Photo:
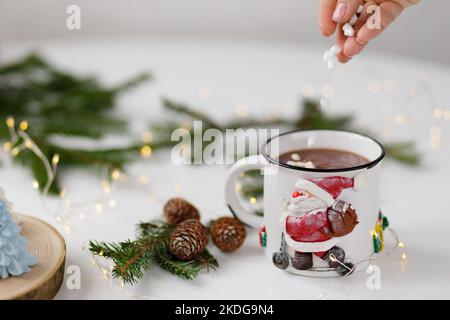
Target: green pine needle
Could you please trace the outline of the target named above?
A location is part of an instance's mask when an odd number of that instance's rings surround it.
[[[217,260],[206,250],[197,258],[190,261],[182,261],[173,256],[169,251],[170,235],[173,229],[173,227],[161,221],[156,220],[148,222],[142,222],[138,224],[139,238],[134,241],[128,240],[123,242],[113,243],[109,243],[93,241],[89,241],[89,248],[90,252],[103,258],[111,260],[114,265],[112,274],[114,278],[120,279],[126,283],[132,284],[142,279],[146,271],[150,269],[152,265],[157,264],[163,269],[183,279],[192,280],[196,278],[202,270],[213,270],[219,267]]]
[[[60,156],[58,171],[63,173],[68,167],[77,166],[88,168],[96,167],[105,168],[109,171],[116,169],[123,169],[126,164],[138,158],[142,143],[133,144],[120,148],[92,151],[60,146],[54,143],[52,137],[57,136],[73,136],[89,139],[101,139],[109,133],[126,133],[128,125],[126,121],[113,115],[117,99],[121,94],[135,87],[151,77],[147,74],[141,74],[114,87],[105,87],[97,78],[89,76],[80,76],[62,70],[51,65],[39,56],[32,54],[0,68],[0,141],[6,141],[10,139],[5,122],[7,117],[13,116],[18,124],[22,120],[28,121],[29,125],[27,132],[49,160],[57,152]],[[31,170],[34,178],[42,189],[47,184],[47,174],[43,165],[39,161],[28,149],[16,155],[15,160]],[[50,189],[50,193],[59,193],[59,184],[57,178]],[[152,147],[154,151],[159,146]]]
[[[421,159],[420,153],[416,149],[416,145],[412,142],[402,142],[398,143],[385,144],[384,147],[385,147],[387,156],[402,163],[403,164],[412,166],[416,166],[420,165]]]
[[[92,253],[111,260],[114,264],[112,275],[116,278],[120,279],[126,283],[132,284],[143,278],[145,272],[149,270],[151,266],[150,252],[147,249],[147,245],[145,241],[133,241],[127,240],[127,241],[116,243],[110,243],[91,241],[89,243],[89,249]]]

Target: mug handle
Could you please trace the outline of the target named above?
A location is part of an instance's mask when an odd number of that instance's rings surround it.
[[[261,216],[257,216],[244,208],[238,197],[236,190],[238,179],[242,173],[252,170],[264,168],[268,163],[262,155],[253,155],[248,157],[241,159],[234,164],[229,171],[226,179],[225,188],[225,198],[228,207],[234,216],[246,225],[252,228],[258,228],[262,225],[263,219]]]

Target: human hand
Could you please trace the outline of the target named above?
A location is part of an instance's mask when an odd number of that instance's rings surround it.
[[[356,55],[362,51],[369,41],[375,38],[385,30],[402,12],[406,8],[417,3],[421,0],[320,0],[319,14],[318,19],[319,27],[323,35],[328,37],[335,33],[337,27],[336,44],[341,48],[341,52],[337,56],[338,60],[344,64],[349,61]],[[358,19],[354,26],[355,34],[353,37],[346,37],[341,27],[346,23],[356,14],[357,10],[360,5],[364,5],[364,9]]]

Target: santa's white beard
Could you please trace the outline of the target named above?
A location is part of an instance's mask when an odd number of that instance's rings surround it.
[[[327,207],[326,203],[322,200],[318,198],[314,197],[307,197],[305,198],[300,200],[295,203],[293,203],[289,204],[288,208],[291,213],[301,215],[308,213],[312,211],[320,209],[324,209],[324,211]]]

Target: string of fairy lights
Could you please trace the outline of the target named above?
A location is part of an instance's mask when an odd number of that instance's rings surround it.
[[[63,187],[59,195],[59,200],[55,207],[49,204],[49,191],[56,178],[57,170],[60,159],[60,155],[56,153],[52,156],[51,161],[47,158],[39,147],[27,132],[29,126],[28,122],[24,120],[17,124],[13,117],[6,118],[6,125],[11,139],[3,144],[3,150],[15,157],[25,150],[31,151],[40,161],[44,167],[46,172],[46,182],[42,189],[40,197],[47,214],[55,219],[62,227],[66,233],[70,233],[73,228],[73,215],[79,220],[84,220],[86,216],[85,210],[92,210],[97,213],[102,213],[107,207],[114,208],[117,206],[117,200],[112,197],[112,190],[118,183],[128,181],[130,177],[123,172],[117,169],[113,170],[110,177],[101,181],[101,190],[98,197],[86,201],[78,202],[73,202],[67,194],[67,188]],[[160,198],[149,190],[149,175],[141,174],[135,179],[142,190],[148,194],[151,202],[159,203]],[[142,134],[143,145],[140,151],[142,159],[150,159],[152,152],[150,144],[153,136],[151,132],[147,131]],[[32,187],[37,190],[41,187],[37,180],[32,180]],[[175,185],[174,189],[175,191],[180,188]]]
[[[74,217],[79,220],[85,220],[88,209],[101,214],[107,207],[113,208],[117,206],[117,200],[111,196],[113,188],[120,182],[127,181],[131,178],[122,171],[116,170],[112,171],[111,176],[101,181],[100,196],[94,199],[77,203],[72,202],[67,193],[67,188],[62,188],[57,206],[53,208],[48,204],[49,190],[55,179],[60,161],[60,154],[55,154],[48,160],[39,147],[28,133],[29,123],[25,120],[18,123],[11,117],[7,117],[6,124],[11,139],[3,144],[3,151],[15,157],[25,150],[30,150],[42,163],[46,170],[47,180],[42,189],[41,198],[47,213],[59,223],[67,233],[72,232],[73,227],[71,222]],[[443,121],[450,122],[450,109],[442,108],[439,104],[430,84],[425,76],[421,76],[419,82],[409,93],[403,101],[401,110],[388,118],[386,122],[392,122],[397,126],[409,125],[413,128],[419,127],[413,118],[408,116],[409,108],[419,96],[424,95],[428,98],[430,118],[434,121],[429,130],[429,144],[434,149],[446,147],[450,153],[448,142],[443,133]],[[385,252],[382,256],[371,256],[355,263],[354,267],[366,262],[370,266],[376,261],[390,255],[398,249],[403,249],[400,256],[402,272],[406,268],[408,257],[405,251],[406,245],[401,241],[393,229],[388,228],[395,243],[393,247]],[[153,298],[146,295],[137,295],[125,289],[125,284],[121,281],[117,286],[112,276],[112,266],[104,266],[97,257],[91,255],[91,265],[99,269],[112,288],[121,290],[130,297],[145,299]],[[387,80],[383,83],[374,80],[369,82],[367,87],[369,92],[374,95],[379,94],[383,88],[390,95],[395,89],[395,81]],[[148,175],[142,174],[133,180],[148,194],[152,203],[160,203],[160,198],[149,190],[150,180]],[[326,84],[320,89],[321,105],[325,108],[329,108],[330,100],[334,95],[335,90],[332,84]],[[152,154],[151,144],[153,136],[149,130],[142,134],[143,146],[141,150],[142,159],[149,159]],[[249,107],[245,104],[238,104],[235,108],[235,114],[242,118],[249,117]],[[301,92],[304,97],[311,97],[316,93],[313,84],[306,84],[301,87]],[[200,87],[198,97],[203,100],[210,99],[211,93],[209,87]],[[257,198],[251,197],[247,200],[250,205],[257,206]],[[344,276],[331,286],[334,288],[339,287],[341,282],[347,277]],[[33,179],[32,184],[33,188],[37,189],[41,187],[37,181]],[[174,192],[180,192],[180,186],[176,183],[173,187]],[[319,294],[318,299],[326,298],[327,292]],[[344,292],[350,298],[349,294],[341,287]],[[386,107],[381,105],[382,109]]]

